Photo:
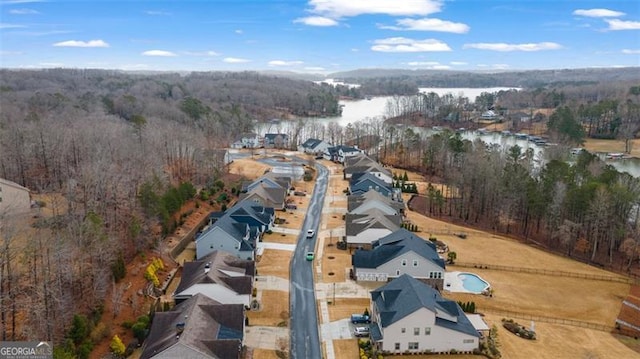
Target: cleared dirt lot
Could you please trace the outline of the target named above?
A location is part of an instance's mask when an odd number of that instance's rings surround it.
[[[256,267],[260,276],[276,276],[288,280],[290,271],[289,266],[289,262],[292,254],[290,251],[273,249],[265,249],[263,254],[256,260]]]
[[[247,311],[247,316],[249,319],[249,324],[253,326],[288,326],[289,314],[289,307],[288,294],[287,292],[271,290],[262,290],[258,297],[260,305],[260,309],[257,311]],[[282,300],[284,296],[287,300]]]

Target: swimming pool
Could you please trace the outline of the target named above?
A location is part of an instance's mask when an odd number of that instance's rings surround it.
[[[480,277],[475,274],[471,273],[460,273],[456,276],[462,281],[462,286],[466,291],[478,294],[480,294],[484,291],[490,287],[489,283],[484,280]]]

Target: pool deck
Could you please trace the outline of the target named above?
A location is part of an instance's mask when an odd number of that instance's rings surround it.
[[[481,294],[481,293],[469,291],[463,285],[463,281],[459,278],[458,274],[464,274],[468,273],[480,277],[483,281],[488,282],[477,275],[469,272],[463,272],[456,271],[452,272],[445,272],[444,279],[444,291],[455,292],[467,293],[476,294]]]

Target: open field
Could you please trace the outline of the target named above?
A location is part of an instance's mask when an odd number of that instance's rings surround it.
[[[256,260],[256,267],[260,276],[274,276],[289,280],[290,268],[289,264],[292,253],[290,251],[271,249],[265,249],[263,254]]]
[[[351,314],[358,313],[363,313],[365,309],[369,309],[370,305],[370,301],[369,298],[336,298],[336,304],[328,305],[330,321],[336,321],[342,319],[350,318]]]
[[[249,324],[253,326],[288,326],[289,316],[289,305],[288,292],[272,290],[263,290],[259,295],[260,310],[256,311],[247,311],[247,316],[249,319]]]
[[[275,350],[269,350],[265,349],[255,348],[253,351],[252,355],[252,359],[279,359]]]
[[[624,140],[589,139],[586,139],[583,147],[592,153],[597,152],[624,152],[625,148]],[[633,157],[640,158],[640,139],[633,139],[632,142],[632,146],[630,155]]]
[[[316,278],[317,282],[334,283],[338,283],[346,281],[346,268],[351,268],[351,256],[348,250],[338,250],[335,244],[337,240],[335,237],[332,241],[331,246],[329,246],[329,238],[325,238],[322,259],[322,278]],[[329,275],[329,273],[333,273],[333,275]]]
[[[262,242],[272,243],[295,244],[296,244],[297,240],[297,235],[288,234],[284,234],[274,232],[270,234],[265,233]]]
[[[249,158],[243,158],[241,159],[235,159],[229,166],[229,172],[235,174],[241,175],[247,178],[252,179],[256,179],[261,176],[272,167]]]

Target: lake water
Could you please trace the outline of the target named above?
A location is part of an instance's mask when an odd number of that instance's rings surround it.
[[[343,107],[342,117],[309,118],[305,120],[325,124],[334,122],[344,127],[351,123],[375,118],[384,119],[387,101],[393,98],[392,96],[381,96],[368,99],[349,101],[338,101]],[[504,136],[498,133],[479,134],[473,131],[466,131],[462,133],[462,137],[472,141],[479,137],[488,144],[498,144],[505,148],[518,144],[525,152],[529,147],[534,150],[536,159],[542,160],[544,147],[538,146],[526,140],[519,140],[512,136]],[[494,88],[419,88],[420,92],[425,93],[434,92],[440,96],[450,93],[456,96],[468,97],[471,102],[483,92],[495,92],[518,88],[496,87]],[[636,177],[640,177],[640,159],[628,159],[610,160],[606,162],[615,167],[618,171],[627,172]],[[257,124],[256,129],[257,133],[261,135],[277,132],[286,133],[291,124],[287,121],[280,121],[276,123]],[[431,134],[431,129],[421,129],[422,134]],[[307,137],[305,133],[301,133],[302,138]]]

